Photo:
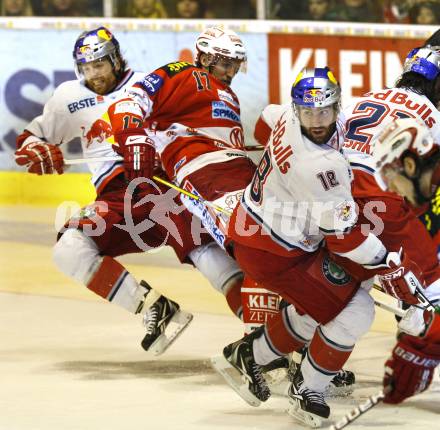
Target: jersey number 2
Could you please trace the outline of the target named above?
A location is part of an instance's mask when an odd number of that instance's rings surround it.
[[[374,135],[364,131],[370,129],[379,125],[389,113],[392,118],[407,118],[412,116],[408,112],[397,109],[393,110],[390,114],[390,108],[388,105],[381,103],[367,100],[358,104],[353,111],[353,114],[362,114],[352,118],[348,121],[346,126],[347,130],[346,135],[346,140],[358,141],[364,143],[369,143]]]

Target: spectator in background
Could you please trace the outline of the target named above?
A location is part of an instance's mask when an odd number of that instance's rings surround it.
[[[304,4],[304,0],[271,0],[269,8],[268,17],[270,19],[293,20],[298,19],[302,19],[303,14],[305,13]]]
[[[381,5],[375,0],[340,0],[338,4],[329,12],[329,19],[336,21],[359,22],[383,22],[383,13]]]
[[[383,9],[384,21],[390,23],[409,23],[408,9],[409,9],[408,3],[406,1],[398,0],[385,0],[383,4]]]
[[[45,0],[43,3],[43,16],[65,17],[69,17],[90,16],[88,9],[85,3],[81,0]]]
[[[203,18],[207,18],[207,5],[205,0],[174,0],[173,10],[171,16],[171,17],[176,18],[192,19]]]
[[[208,7],[211,12],[215,18],[224,19],[256,19],[256,0],[209,0]]]
[[[29,0],[3,0],[1,11],[1,16],[32,16],[33,14],[32,7]]]
[[[328,14],[330,10],[332,5],[331,0],[305,0],[306,5],[306,9],[301,19],[308,20],[325,21],[330,19]]]
[[[409,22],[412,24],[428,25],[432,25],[439,24],[440,20],[440,6],[437,2],[427,1],[416,4],[410,8],[409,13]]]
[[[118,16],[124,17],[145,18],[168,18],[168,13],[161,0],[119,0],[118,7]]]

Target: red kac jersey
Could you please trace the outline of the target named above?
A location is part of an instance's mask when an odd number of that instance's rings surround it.
[[[186,62],[177,62],[167,64],[146,75],[127,90],[124,97],[115,102],[109,110],[109,114],[114,132],[121,128],[144,127],[156,132],[153,138],[164,168],[168,176],[181,182],[184,177],[211,163],[228,161],[238,156],[243,156],[244,139],[240,116],[240,108],[238,98],[232,90],[205,70]]]

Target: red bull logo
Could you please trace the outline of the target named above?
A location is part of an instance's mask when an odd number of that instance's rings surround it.
[[[309,89],[304,92],[303,100],[307,103],[317,103],[325,101],[325,93],[323,92],[319,89]]]
[[[86,132],[85,127],[81,127],[83,131],[83,136],[87,141],[86,147],[89,147],[95,140],[99,143],[101,143],[105,140],[113,135],[113,131],[112,130],[111,125],[102,119],[98,119],[91,125],[90,129]]]

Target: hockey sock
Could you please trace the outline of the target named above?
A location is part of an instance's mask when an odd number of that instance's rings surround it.
[[[150,290],[139,284],[133,276],[118,262],[112,257],[104,256],[100,264],[87,285],[87,288],[105,299],[122,307],[132,313],[137,313],[141,305],[144,301],[146,295]]]
[[[318,327],[309,346],[306,356],[301,365],[301,368],[304,379],[304,385],[314,391],[323,392],[332,379],[347,361],[353,349],[354,345],[348,346],[338,344],[324,335],[320,327]]]
[[[243,282],[242,276],[234,277],[224,289],[225,293],[226,300],[231,310],[238,318],[243,319],[243,312],[241,294],[241,289]]]
[[[302,337],[292,328],[289,320],[288,320],[286,311],[284,309],[268,321],[262,336],[254,341],[253,347],[255,359],[258,364],[266,364],[281,356],[287,355],[289,353],[301,349],[307,341],[307,340]]]

